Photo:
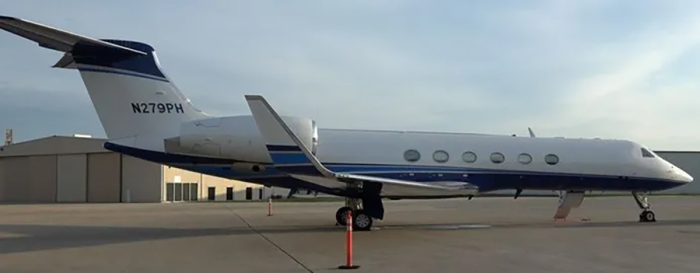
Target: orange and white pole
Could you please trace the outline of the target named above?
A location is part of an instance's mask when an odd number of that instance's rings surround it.
[[[270,196],[268,199],[268,215],[266,216],[270,216],[274,215],[272,213],[272,200]]]
[[[348,209],[346,220],[346,264],[338,267],[340,269],[355,269],[359,268],[359,265],[353,265],[353,244],[352,228],[353,224],[352,217],[352,211]]]

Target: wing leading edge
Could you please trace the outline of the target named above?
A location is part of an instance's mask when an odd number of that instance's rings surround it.
[[[264,138],[274,166],[278,169],[300,179],[315,183],[333,182],[338,183],[373,182],[384,184],[382,189],[396,193],[427,195],[474,195],[478,189],[474,186],[466,183],[458,186],[444,186],[404,180],[393,179],[347,173],[334,172],[325,167],[310,151],[262,96],[256,95],[246,95],[245,97],[260,131]]]

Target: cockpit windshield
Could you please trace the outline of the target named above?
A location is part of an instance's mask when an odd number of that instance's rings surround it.
[[[656,157],[655,156],[654,153],[653,153],[647,149],[645,148],[641,148],[641,152],[643,157],[652,158]]]

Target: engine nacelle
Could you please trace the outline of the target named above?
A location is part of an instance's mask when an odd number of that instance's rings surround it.
[[[219,158],[225,158],[258,163],[272,163],[265,145],[265,141],[259,131],[253,116],[247,116],[233,116],[213,118],[188,122],[181,125],[179,137],[165,139],[165,150],[170,153],[186,154]],[[315,154],[318,138],[318,130],[313,119],[284,116],[282,118],[311,151]],[[241,171],[246,170],[253,172],[259,172],[263,166],[256,164],[246,165],[242,163],[232,167]]]

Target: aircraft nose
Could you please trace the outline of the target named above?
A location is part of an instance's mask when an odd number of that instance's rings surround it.
[[[693,181],[694,180],[693,177],[683,170],[681,168],[675,167],[673,171],[676,178],[676,179],[685,183],[689,183]]]

